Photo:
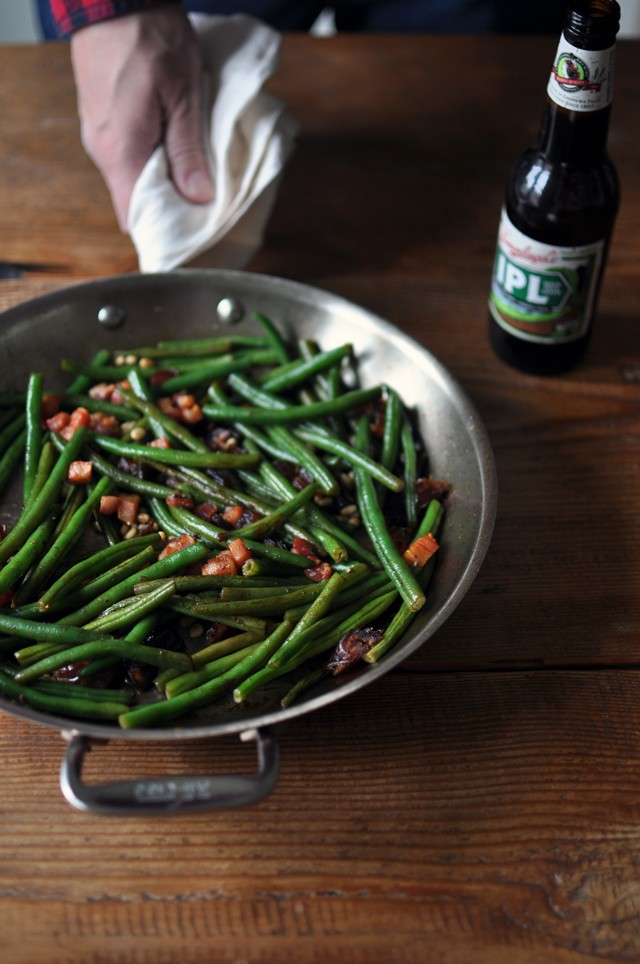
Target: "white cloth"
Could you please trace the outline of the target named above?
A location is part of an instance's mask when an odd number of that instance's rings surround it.
[[[264,230],[275,200],[280,174],[292,148],[298,127],[282,101],[262,89],[278,65],[281,35],[260,21],[246,15],[220,16],[193,14],[190,18],[200,42],[208,86],[205,115],[215,196],[210,204],[194,204],[183,199],[170,180],[164,146],[157,147],[135,184],[130,204],[128,230],[137,252],[140,272],[168,271],[190,263],[211,267],[243,268],[262,242]]]

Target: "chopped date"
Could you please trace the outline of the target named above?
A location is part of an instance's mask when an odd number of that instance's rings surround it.
[[[450,484],[444,481],[436,480],[429,476],[421,478],[415,480],[414,486],[417,500],[420,507],[426,507],[432,499],[443,500],[449,494],[450,488]]]
[[[143,692],[148,690],[152,687],[156,673],[156,669],[147,665],[135,662],[130,662],[127,667],[125,682],[133,688],[137,692]]]
[[[143,480],[148,477],[149,473],[143,464],[136,460],[121,456],[118,460],[117,465],[118,469],[123,472],[136,478]]]
[[[383,638],[383,630],[370,627],[351,631],[343,636],[333,652],[328,664],[329,669],[335,676],[360,660],[369,650]]]
[[[220,641],[225,635],[228,629],[228,628],[225,624],[214,622],[208,626],[205,632],[205,641],[207,646]]]

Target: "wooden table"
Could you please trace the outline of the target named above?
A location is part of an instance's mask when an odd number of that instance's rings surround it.
[[[279,736],[283,763],[279,783],[268,799],[251,808],[174,819],[102,818],[79,814],[62,801],[57,779],[63,743],[57,733],[4,714],[0,719],[3,773],[0,863],[0,917],[4,964],[285,962],[419,964],[426,961],[525,964],[587,960],[640,961],[640,564],[638,486],[640,459],[640,239],[639,44],[620,42],[611,144],[624,194],[592,346],[583,368],[549,381],[512,372],[493,357],[486,339],[486,300],[504,180],[514,157],[536,134],[554,39],[349,37],[322,39],[286,37],[276,90],[303,125],[262,249],[249,267],[328,288],[386,316],[434,352],[461,382],[477,405],[493,440],[500,479],[499,514],[489,556],[465,601],[425,648],[376,685],[284,729]],[[0,263],[17,266],[16,277],[0,281],[1,307],[78,279],[136,269],[132,248],[116,227],[105,189],[81,150],[67,46],[0,49]],[[162,748],[163,772],[250,770],[254,760],[236,738]],[[100,748],[88,761],[87,777],[148,772],[148,749],[115,744]]]

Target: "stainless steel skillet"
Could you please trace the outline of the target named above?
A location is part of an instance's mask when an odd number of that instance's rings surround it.
[[[497,486],[494,460],[486,430],[465,392],[432,355],[390,323],[341,298],[303,284],[252,273],[216,270],[182,270],[166,274],[111,277],[67,288],[24,303],[0,315],[0,365],[4,390],[23,390],[30,371],[43,371],[47,390],[65,387],[66,377],[58,368],[61,357],[89,360],[99,347],[126,348],[163,339],[211,334],[238,320],[246,331],[259,331],[250,317],[255,310],[266,314],[291,337],[314,337],[325,349],[349,341],[354,345],[363,384],[388,383],[398,390],[407,405],[414,407],[429,454],[431,474],[452,483],[437,566],[425,608],[402,639],[379,663],[363,665],[347,678],[325,680],[284,710],[280,705],[281,688],[276,686],[238,707],[229,699],[195,713],[168,729],[122,730],[107,724],[76,724],[0,698],[1,710],[60,730],[68,743],[61,770],[61,788],[68,801],[78,809],[109,814],[187,812],[253,803],[269,793],[278,779],[278,752],[272,729],[343,698],[372,683],[402,661],[432,636],[460,603],[477,574],[489,546],[496,512]],[[119,740],[168,741],[210,738],[232,733],[257,742],[258,773],[247,776],[203,776],[136,779],[89,786],[81,777],[83,758],[92,741]],[[8,521],[17,510],[17,498],[3,507],[0,522]]]

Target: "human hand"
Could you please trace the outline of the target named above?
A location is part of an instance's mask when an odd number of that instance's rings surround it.
[[[201,119],[201,92],[202,66],[199,48],[193,29],[181,7],[172,4],[95,23],[77,31],[71,39],[71,53],[77,92],[83,146],[106,180],[121,230],[126,231],[129,204],[135,182],[156,147],[164,141],[171,176],[179,192],[192,203],[205,203],[212,200],[214,188],[206,160]]]

